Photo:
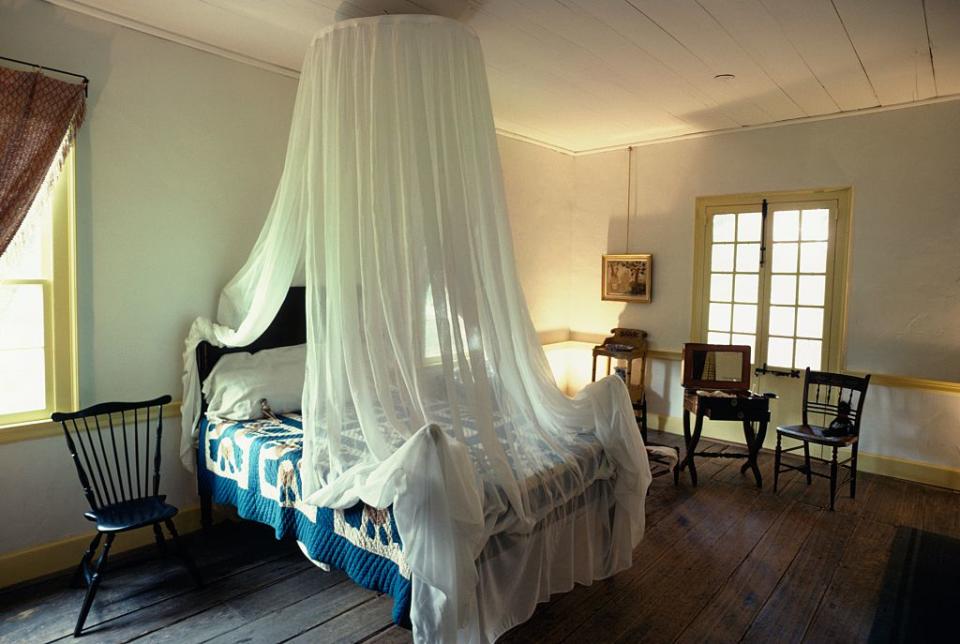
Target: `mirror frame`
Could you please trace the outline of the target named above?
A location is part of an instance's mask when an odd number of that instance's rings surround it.
[[[685,389],[725,390],[748,390],[750,386],[751,352],[749,345],[706,344],[702,343],[686,343],[683,348],[682,385]],[[742,353],[742,369],[740,381],[721,381],[697,379],[693,373],[693,353],[706,351],[729,352]]]

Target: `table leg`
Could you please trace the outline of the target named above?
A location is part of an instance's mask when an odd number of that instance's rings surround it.
[[[762,488],[762,477],[757,462],[757,457],[762,441],[761,435],[765,435],[766,428],[765,423],[761,423],[760,431],[760,435],[754,433],[752,421],[744,420],[743,423],[744,433],[748,449],[748,454],[747,461],[741,468],[741,473],[745,473],[748,467],[752,470],[758,488]]]
[[[686,444],[686,455],[684,465],[690,468],[691,482],[695,488],[698,484],[698,477],[694,460],[695,451],[701,435],[703,422],[703,415],[698,413],[696,419],[692,435],[690,433],[689,412],[684,411],[684,425]]]

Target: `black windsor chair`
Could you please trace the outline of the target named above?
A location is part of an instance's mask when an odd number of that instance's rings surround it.
[[[159,494],[161,457],[162,407],[172,399],[167,395],[152,400],[141,402],[111,402],[98,404],[73,413],[54,413],[51,420],[61,423],[90,511],[83,513],[87,519],[96,523],[97,532],[90,543],[73,577],[73,585],[86,584],[87,590],[74,631],[74,637],[80,635],[100,583],[111,546],[117,534],[143,527],[152,526],[157,545],[162,554],[167,551],[161,523],[167,527],[178,555],[199,586],[202,582],[198,569],[181,544],[172,519],[178,512],[177,508],[165,502],[166,496]],[[94,557],[104,534],[106,540],[95,562]],[[151,454],[151,434],[153,434],[153,448]]]

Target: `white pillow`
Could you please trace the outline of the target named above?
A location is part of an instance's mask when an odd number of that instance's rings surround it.
[[[252,354],[244,352],[228,354],[220,358],[203,384],[202,391],[208,403],[207,415],[229,420],[253,420],[265,417],[259,401],[265,398],[274,414],[300,410],[305,378],[306,344],[293,346],[264,350]]]

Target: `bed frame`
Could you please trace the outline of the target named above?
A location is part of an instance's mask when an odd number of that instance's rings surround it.
[[[306,340],[305,287],[291,287],[275,318],[264,332],[254,342],[242,347],[217,347],[205,341],[198,344],[196,351],[199,378],[201,383],[205,380],[221,357],[228,354],[241,352],[252,353],[267,349],[304,344]],[[209,490],[205,490],[198,477],[198,492],[201,504],[201,522],[204,529],[209,528],[212,523],[212,498]],[[200,420],[204,417],[208,404],[201,392],[201,407]]]

